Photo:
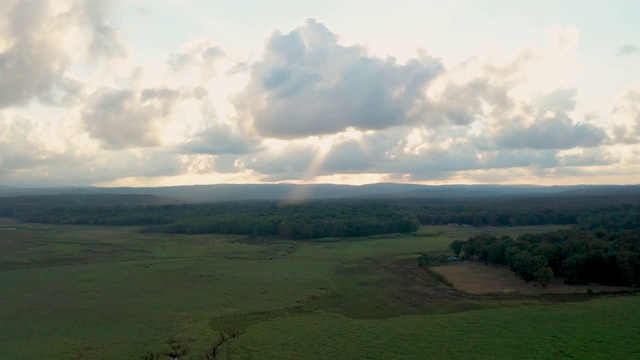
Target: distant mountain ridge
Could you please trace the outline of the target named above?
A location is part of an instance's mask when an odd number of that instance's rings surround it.
[[[279,184],[224,184],[157,187],[72,187],[50,188],[24,188],[0,186],[0,197],[24,195],[96,195],[100,194],[115,195],[149,195],[161,198],[168,202],[206,202],[256,200],[289,200],[359,198],[367,197],[384,198],[473,198],[531,196],[611,196],[640,195],[640,185],[582,185],[560,186],[510,185],[444,185],[440,186],[396,183],[380,183],[356,186],[352,185],[319,184],[305,185],[281,183]]]

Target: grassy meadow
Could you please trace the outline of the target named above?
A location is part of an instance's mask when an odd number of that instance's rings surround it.
[[[427,236],[404,235],[344,240],[337,239],[303,242],[216,235],[176,235],[139,233],[137,227],[97,227],[18,224],[16,230],[0,231],[0,358],[37,359],[166,359],[170,354],[182,359],[312,359],[475,358],[562,358],[624,358],[640,353],[640,298],[636,296],[602,297],[567,299],[523,296],[499,297],[463,294],[441,283],[417,266],[417,257],[424,252],[448,254],[447,247],[451,241],[484,232],[498,235],[548,231],[558,227],[468,228],[433,227]]]
[[[247,332],[228,345],[230,358],[247,359],[263,358],[268,359],[471,359],[635,359],[640,353],[640,321],[640,298],[631,297],[547,306],[535,305],[422,316],[413,315],[380,319],[351,319],[338,314],[324,313],[270,320],[249,328]]]

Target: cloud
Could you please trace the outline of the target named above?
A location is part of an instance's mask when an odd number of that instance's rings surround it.
[[[18,116],[7,117],[0,113],[0,169],[0,173],[5,174],[19,170],[28,169],[47,159],[46,153],[42,147],[37,141],[33,141],[32,133],[37,125],[33,120]]]
[[[51,185],[86,185],[133,177],[154,178],[169,176],[176,176],[184,174],[188,171],[188,167],[172,149],[165,149],[151,148],[149,149],[130,149],[119,151],[100,150],[99,152],[87,155],[80,153],[71,152],[65,155],[64,161],[44,163],[34,168],[31,177],[26,178],[17,172],[12,178],[19,179],[21,186],[31,183],[40,185],[44,183]]]
[[[545,149],[505,149],[501,148],[484,150],[479,150],[474,137],[462,132],[456,134],[451,131],[425,132],[417,141],[409,139],[414,133],[404,136],[399,132],[396,138],[385,139],[388,145],[378,146],[389,134],[382,133],[368,135],[362,138],[363,149],[370,149],[369,157],[373,160],[372,168],[385,173],[394,174],[404,174],[413,179],[438,179],[446,174],[451,175],[461,171],[471,170],[534,166],[541,167],[550,167],[557,164],[555,156],[558,151]]]
[[[208,38],[194,39],[183,46],[182,52],[171,54],[168,61],[169,68],[176,73],[181,73],[193,68],[197,68],[200,73],[200,78],[202,82],[206,82],[212,79],[215,75],[216,66],[219,61],[224,58],[225,54],[223,49]]]
[[[619,57],[630,56],[628,55],[633,55],[640,52],[640,47],[636,45],[632,44],[625,44],[623,45],[617,49],[617,54]]]
[[[332,146],[321,166],[321,170],[324,175],[340,173],[363,173],[378,169],[373,168],[376,160],[370,149],[365,148],[366,145],[358,141],[352,140],[339,143]]]
[[[139,90],[102,88],[90,96],[81,114],[82,122],[91,137],[100,141],[105,148],[118,149],[136,147],[152,147],[161,145],[160,137],[163,124],[169,121],[180,101],[197,95],[198,91],[190,92],[167,88],[147,88]]]
[[[465,84],[448,84],[444,90],[440,95],[440,101],[437,102],[437,107],[440,112],[441,120],[447,120],[451,123],[457,125],[468,125],[474,122],[477,118],[483,114],[482,104],[483,106],[482,95],[488,91],[489,87],[488,83],[483,79],[475,79]]]
[[[550,40],[549,47],[556,50],[563,51],[570,49],[575,49],[577,45],[580,34],[579,30],[573,26],[567,25],[562,25],[554,24],[556,25],[551,25],[545,28],[545,32],[549,40]]]
[[[117,4],[121,2],[120,0],[86,0],[77,2],[75,9],[79,21],[88,31],[90,39],[87,45],[87,49],[88,53],[94,60],[118,58],[123,57],[127,54],[127,50],[122,39],[122,32],[109,16],[114,10]]]
[[[574,123],[568,113],[574,110],[576,90],[572,89],[560,89],[540,97],[532,103],[533,107],[532,112],[533,121],[529,124],[524,121],[505,121],[495,140],[498,146],[508,148],[555,149],[569,149],[577,147],[587,148],[601,145],[608,137],[603,129],[588,123]]]
[[[317,157],[319,149],[312,145],[301,143],[291,142],[281,149],[273,149],[267,150],[253,156],[244,156],[237,164],[242,168],[252,170],[263,176],[263,180],[270,181],[301,180],[305,178],[305,174],[309,169],[310,164],[312,164]]]
[[[59,45],[63,40],[63,25],[59,25],[60,15],[53,14],[48,2],[43,0],[4,1],[0,8],[0,17],[6,19],[6,24],[0,31],[0,43],[8,44],[4,49],[0,48],[0,108],[16,105],[22,105],[34,98],[45,96],[59,83],[64,79],[64,74],[70,62],[69,57]]]
[[[211,121],[193,137],[184,144],[183,149],[188,152],[200,154],[221,155],[235,154],[236,155],[252,153],[260,149],[262,140],[242,135],[238,130],[234,130],[231,126],[226,123]]]
[[[589,91],[578,92],[570,74],[583,71],[577,48],[579,30],[569,27],[548,27],[549,39],[543,46],[528,45],[512,54],[497,49],[475,53],[459,64],[446,64],[422,51],[407,61],[373,55],[364,44],[349,45],[313,18],[290,31],[270,33],[258,60],[246,49],[222,46],[206,37],[195,37],[179,49],[151,61],[127,43],[127,31],[121,12],[136,11],[119,0],[67,0],[63,2],[36,0],[0,2],[0,181],[18,184],[75,184],[162,183],[200,181],[294,181],[349,180],[367,178],[407,181],[509,181],[513,179],[546,179],[618,169],[630,164],[637,167],[640,142],[640,92],[638,86],[629,86],[610,104],[606,96],[599,105],[588,101]],[[636,45],[627,44],[618,51],[621,56],[639,52]],[[133,14],[135,21],[145,21],[145,17]]]
[[[511,132],[501,135],[497,140],[498,145],[510,148],[553,149],[568,149],[578,147],[593,147],[602,144],[606,138],[605,132],[601,129],[592,125],[583,123],[573,124],[571,120],[567,118],[554,118],[550,119],[540,119],[530,126],[513,129]]]
[[[265,176],[262,180],[279,181],[294,179],[300,180],[323,176],[329,176],[341,174],[384,174],[393,178],[413,181],[436,180],[446,179],[460,172],[472,170],[485,170],[522,167],[534,168],[551,168],[560,164],[557,149],[499,149],[479,151],[473,138],[466,137],[462,131],[455,137],[447,137],[452,132],[434,133],[424,133],[423,137],[417,140],[412,139],[415,135],[415,129],[406,127],[366,133],[355,139],[339,139],[327,151],[301,140],[292,142],[280,150],[272,150],[242,157],[239,166]]]
[[[483,116],[487,114],[487,108],[496,113],[506,112],[514,106],[512,99],[508,95],[508,90],[504,85],[493,83],[487,76],[481,76],[462,83],[451,82],[446,84],[443,90],[436,98],[432,100],[433,105],[433,109],[428,116],[430,119],[429,124],[436,125],[445,123],[461,126],[468,126]]]
[[[52,128],[47,124],[19,115],[6,116],[0,113],[0,177],[2,183],[23,186],[62,185],[87,185],[101,181],[107,181],[130,176],[154,177],[176,175],[186,172],[186,165],[180,161],[179,156],[173,149],[139,149],[115,151],[99,149],[91,146],[83,136],[78,136],[73,129],[73,123],[62,119],[57,120],[65,127]]]
[[[127,52],[121,40],[120,30],[109,23],[109,17],[119,0],[97,0],[58,2],[43,0],[6,0],[0,4],[0,47],[0,108],[25,105],[34,100],[39,100],[49,104],[67,106],[79,93],[83,83],[70,77],[69,70],[71,66],[86,57],[94,59],[111,59],[124,56]]]
[[[625,89],[619,98],[615,107],[612,112],[611,127],[613,142],[623,144],[633,144],[640,143],[640,84],[632,84]]]
[[[484,62],[474,56],[442,74],[438,80],[438,84],[431,89],[428,94],[431,100],[432,107],[427,116],[426,124],[432,125],[452,124],[456,126],[467,126],[487,116],[502,116],[514,110],[516,102],[509,94],[510,90],[524,81],[523,69],[537,57],[528,49],[523,49],[515,58],[504,63]]]
[[[315,20],[309,19],[301,26],[287,34],[273,33],[265,45],[263,60],[252,64],[249,84],[233,101],[242,121],[249,122],[259,135],[278,138],[296,138],[340,132],[350,127],[362,130],[371,129],[382,129],[419,121],[429,105],[425,96],[425,86],[444,70],[440,61],[426,55],[410,60],[405,64],[399,64],[392,58],[383,59],[368,55],[367,50],[360,45],[344,46],[339,44],[337,36]]]
[[[592,149],[582,149],[582,151],[565,154],[559,154],[557,157],[559,161],[559,165],[563,167],[601,166],[610,165],[620,162],[620,157],[603,148],[594,148]]]
[[[589,123],[574,122],[570,116],[576,106],[576,89],[559,89],[520,103],[510,98],[504,81],[484,81],[482,76],[468,80],[475,85],[468,93],[452,99],[446,96],[437,98],[433,102],[441,112],[442,104],[456,104],[455,99],[472,99],[477,95],[483,103],[478,108],[490,104],[493,108],[491,112],[480,111],[470,116],[469,120],[458,122],[450,121],[437,124],[411,124],[380,130],[361,132],[354,139],[342,134],[332,134],[333,144],[324,155],[323,150],[304,144],[305,138],[300,145],[286,147],[282,151],[271,153],[266,159],[261,153],[245,166],[257,173],[268,175],[268,180],[305,179],[309,176],[311,168],[313,176],[327,176],[339,174],[360,174],[379,173],[398,179],[417,181],[446,179],[468,171],[491,171],[508,168],[518,168],[540,171],[560,166],[599,166],[616,162],[617,158],[597,149],[606,143],[607,135],[603,129]],[[568,149],[579,150],[566,153]],[[460,108],[468,108],[465,103]]]
[[[216,109],[213,103],[208,98],[202,97],[200,101],[200,113],[202,120],[199,128],[192,134],[188,138],[182,146],[182,150],[187,153],[213,155],[240,155],[254,153],[263,149],[262,144],[262,139],[243,133],[237,124],[218,119]]]
[[[569,89],[561,88],[549,93],[534,97],[532,104],[535,108],[536,114],[539,116],[545,116],[548,112],[552,112],[558,115],[562,115],[566,116],[567,114],[575,109],[577,90],[575,89]]]

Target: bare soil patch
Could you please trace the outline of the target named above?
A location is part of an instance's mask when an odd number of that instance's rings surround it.
[[[431,269],[439,273],[452,283],[457,290],[472,294],[573,294],[577,293],[585,294],[589,288],[595,293],[631,291],[633,288],[623,287],[604,286],[595,284],[591,285],[571,285],[563,284],[561,279],[555,279],[545,288],[533,283],[526,283],[520,279],[506,266],[498,266],[476,263],[460,263],[449,265],[432,267]]]

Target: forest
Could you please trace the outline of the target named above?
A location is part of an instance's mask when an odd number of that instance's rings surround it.
[[[627,204],[587,210],[577,217],[575,226],[569,229],[537,234],[522,234],[515,240],[508,236],[499,237],[486,235],[472,236],[465,241],[457,240],[451,243],[450,248],[455,254],[463,259],[474,259],[492,264],[508,265],[518,276],[527,282],[534,281],[546,287],[554,277],[563,278],[567,284],[579,284],[596,283],[604,285],[631,286],[640,284],[640,206]]]
[[[258,236],[277,236],[282,238],[302,240],[329,237],[358,237],[385,234],[415,232],[421,226],[455,224],[474,227],[493,226],[564,225],[594,226],[609,229],[617,228],[616,218],[611,217],[609,209],[624,201],[630,209],[640,202],[640,197],[620,197],[612,196],[590,197],[534,197],[530,196],[456,199],[417,199],[353,198],[296,202],[274,201],[233,201],[206,203],[163,204],[161,199],[146,195],[68,195],[64,196],[21,196],[0,198],[0,216],[12,217],[25,222],[81,225],[142,226],[140,231],[179,234],[232,234]]]

